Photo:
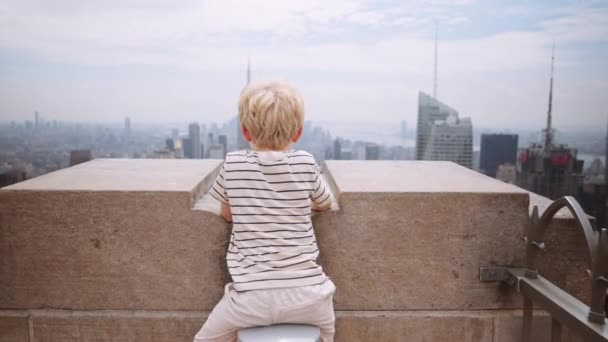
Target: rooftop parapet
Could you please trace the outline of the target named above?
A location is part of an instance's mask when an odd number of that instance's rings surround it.
[[[12,322],[22,316],[39,336],[62,336],[59,331],[78,331],[80,338],[126,333],[163,320],[168,333],[161,336],[192,336],[223,293],[223,284],[229,281],[225,261],[230,225],[214,214],[192,209],[195,201],[211,185],[221,160],[114,160],[100,159],[0,189],[0,328],[8,315]],[[496,284],[479,282],[479,267],[484,266],[522,266],[524,262],[523,232],[528,221],[529,193],[449,162],[405,161],[326,161],[325,174],[339,202],[339,210],[321,213],[313,217],[323,268],[338,286],[335,301],[338,318],[338,341],[397,340],[401,337],[433,341],[518,341],[509,334],[519,334],[517,323],[521,298]],[[154,329],[142,329],[140,339],[152,339]],[[400,329],[383,334],[389,325]]]

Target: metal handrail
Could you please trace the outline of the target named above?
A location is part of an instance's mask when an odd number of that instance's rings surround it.
[[[605,305],[608,287],[608,230],[604,228],[598,229],[593,227],[588,217],[578,203],[573,197],[567,196],[558,199],[551,204],[540,218],[538,207],[534,206],[526,234],[526,268],[488,267],[480,267],[480,281],[503,281],[513,286],[516,285],[519,293],[523,295],[523,320],[522,341],[531,342],[533,308],[535,303],[548,312],[551,316],[551,342],[561,341],[562,331],[562,324],[589,341],[608,342],[608,326],[606,322],[606,312]],[[550,223],[559,210],[566,206],[573,214],[577,227],[583,232],[586,241],[591,290],[591,306],[586,305],[538,274],[536,263],[539,252],[545,249],[543,238]]]
[[[584,234],[587,246],[588,258],[591,280],[591,304],[588,319],[594,323],[604,324],[606,315],[604,308],[608,286],[608,232],[606,228],[598,229],[594,229],[588,217],[577,201],[572,196],[565,196],[556,200],[548,207],[540,218],[538,216],[538,207],[534,207],[530,224],[528,229],[526,243],[526,268],[525,277],[535,280],[538,276],[538,271],[536,267],[536,260],[539,252],[545,248],[543,238],[550,223],[559,210],[565,207],[571,211],[575,219],[577,226]]]

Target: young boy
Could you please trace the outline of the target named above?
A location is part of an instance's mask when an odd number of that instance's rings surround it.
[[[333,341],[335,319],[332,302],[335,286],[316,262],[319,253],[311,220],[311,210],[329,210],[332,200],[331,193],[321,177],[319,169],[313,157],[308,152],[292,150],[290,146],[301,138],[304,116],[303,101],[299,93],[287,84],[276,82],[260,82],[249,85],[243,92],[239,101],[239,116],[243,135],[252,148],[229,153],[210,192],[212,196],[221,202],[221,214],[233,227],[226,257],[228,269],[233,282],[226,285],[224,296],[215,307],[193,341],[236,341],[238,328],[285,323],[299,323],[320,326],[322,341]]]

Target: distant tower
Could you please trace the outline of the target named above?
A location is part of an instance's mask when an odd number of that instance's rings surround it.
[[[247,149],[249,146],[248,142],[245,139],[242,133],[242,130],[240,122],[237,115],[237,124],[236,131],[237,129],[236,135],[237,139],[237,148],[238,150]],[[246,83],[245,87],[246,87],[250,84],[251,80],[251,61],[249,57],[248,60],[246,75]]]
[[[40,125],[40,117],[38,111],[36,111],[35,114],[35,128],[38,129],[39,129]]]
[[[340,138],[336,138],[334,141],[334,149],[333,154],[334,160],[338,160],[342,159],[342,151]]]
[[[438,59],[438,25],[436,22],[435,29],[434,52],[434,71],[433,92],[433,96],[436,100],[437,98],[437,79]]]
[[[250,84],[251,80],[251,61],[249,57],[248,57],[247,74],[247,79],[246,86]]]
[[[92,158],[91,150],[86,149],[88,150],[71,150],[70,153],[70,166],[74,166],[91,160]]]
[[[551,66],[550,87],[548,104],[547,123],[545,131],[544,129],[545,137],[545,142],[544,146],[546,151],[549,152],[553,146],[554,132],[552,128],[552,95],[553,85],[554,63],[554,57],[555,47],[553,43],[552,49]]]
[[[416,160],[425,160],[452,161],[468,168],[473,168],[473,133],[472,122],[470,118],[460,118],[457,111],[437,99],[437,72],[438,58],[437,27],[436,25],[435,38],[435,48],[433,97],[420,91],[418,97],[418,110],[416,138]]]
[[[480,157],[480,165],[479,167],[481,172],[491,177],[496,178],[497,172],[501,165],[508,164],[515,167],[517,159],[518,135],[512,134],[481,134]]]
[[[534,144],[527,148],[521,149],[518,156],[517,185],[525,189],[549,198],[554,199],[568,195],[577,197],[580,201],[580,191],[583,179],[582,173],[583,167],[583,161],[577,159],[577,150],[564,145],[556,145],[554,139],[554,131],[552,127],[552,96],[554,64],[554,46],[552,50],[550,84],[547,120],[547,127],[543,129],[544,137],[544,144]]]
[[[223,150],[222,154],[224,158],[227,152],[227,136],[225,135],[219,135],[218,137],[218,141],[220,145],[221,145]]]
[[[201,159],[202,157],[201,145],[200,138],[200,127],[198,123],[194,122],[189,125],[189,138],[191,146],[191,150],[192,158],[195,159]]]
[[[129,139],[131,136],[131,122],[130,117],[126,117],[124,120],[124,132],[125,138]]]

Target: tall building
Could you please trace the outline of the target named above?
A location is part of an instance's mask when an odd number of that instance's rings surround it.
[[[457,111],[427,94],[419,91],[418,104],[418,116],[416,142],[416,160],[435,160],[452,161],[466,167],[473,168],[473,162],[472,123],[470,118],[459,118]]]
[[[173,152],[175,151],[175,140],[171,138],[167,138],[165,141],[165,148],[170,151]]]
[[[70,152],[70,166],[72,166],[80,164],[91,160],[92,158],[91,151],[89,150],[73,150],[71,151]]]
[[[218,137],[218,141],[220,145],[221,145],[223,149],[222,154],[222,158],[224,158],[226,156],[227,152],[227,136],[225,135],[219,135]]]
[[[334,141],[333,155],[333,159],[335,160],[339,160],[342,159],[342,153],[341,142],[339,138],[336,138]]]
[[[238,138],[236,139],[237,143],[237,150],[240,150],[249,148],[249,144],[245,139],[242,133],[242,128],[237,114],[236,137]],[[250,84],[251,80],[251,66],[250,59],[248,59],[247,71],[246,76],[246,82],[245,87],[246,87]]]
[[[416,143],[416,160],[433,160],[452,161],[468,168],[473,168],[473,136],[472,122],[470,118],[460,118],[457,111],[437,99],[438,29],[436,26],[435,35],[433,97],[420,91],[418,98],[418,113]]]
[[[374,143],[367,143],[365,146],[365,160],[379,160],[380,150],[378,145]]]
[[[517,169],[515,164],[500,164],[497,169],[495,178],[506,183],[513,184],[517,183],[516,182],[517,176]]]
[[[131,136],[131,122],[130,117],[126,117],[124,120],[124,132],[125,138],[129,139]]]
[[[14,184],[23,181],[27,179],[27,174],[25,168],[16,166],[9,169],[0,169],[0,188]]]
[[[35,129],[39,129],[40,127],[40,117],[38,111],[36,111],[35,114]]]
[[[491,177],[496,178],[496,173],[499,166],[503,164],[509,164],[515,166],[517,159],[518,136],[514,134],[482,134],[481,139],[480,163],[479,168],[481,172]]]
[[[192,142],[190,138],[182,138],[181,142],[182,144],[183,153],[183,157],[187,159],[192,159],[193,157],[193,147]]]
[[[198,123],[194,122],[189,125],[189,140],[191,145],[192,157],[190,158],[197,159],[201,159],[202,157],[201,145],[200,136],[200,127]]]
[[[570,195],[580,198],[580,191],[583,179],[582,173],[583,167],[583,161],[577,159],[577,150],[564,145],[557,145],[554,141],[554,131],[552,127],[552,97],[554,62],[554,56],[552,53],[549,96],[546,128],[544,130],[544,144],[535,144],[519,151],[518,163],[517,185],[523,188],[551,199],[556,199],[562,196]]]
[[[225,159],[224,148],[221,144],[213,144],[208,147],[206,155],[206,158],[213,159]]]

